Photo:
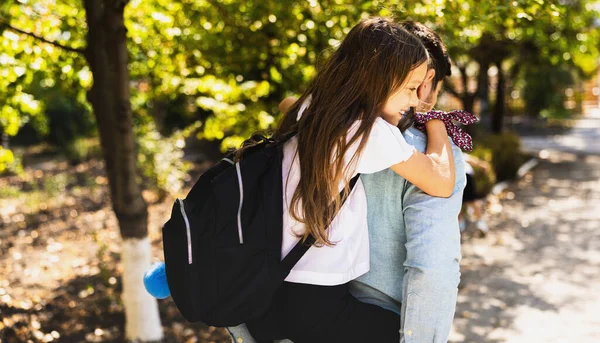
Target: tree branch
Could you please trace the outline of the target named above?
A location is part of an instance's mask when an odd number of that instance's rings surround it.
[[[37,35],[33,33],[22,30],[14,27],[4,21],[0,20],[0,28],[4,27],[5,28],[15,32],[21,34],[28,36],[40,41],[60,48],[64,50],[80,54],[84,54],[84,50],[82,49],[70,47],[62,44],[55,41],[51,41],[43,37]]]
[[[463,93],[466,97],[469,93],[468,88],[468,77],[466,69],[467,69],[467,63],[463,64],[465,65],[457,65],[460,72],[461,73],[461,77],[463,89]]]
[[[517,77],[521,69],[522,64],[520,63],[515,63],[511,69],[510,74],[510,79],[513,80]]]

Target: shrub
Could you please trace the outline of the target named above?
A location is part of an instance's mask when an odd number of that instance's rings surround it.
[[[483,160],[490,162],[496,175],[498,181],[510,180],[516,177],[518,169],[526,159],[520,150],[521,143],[520,138],[515,132],[505,132],[501,134],[480,134],[475,144],[476,148],[473,153],[473,155]],[[490,149],[488,153],[486,149]]]
[[[22,173],[23,171],[21,157],[22,156],[14,154],[14,152],[8,149],[4,149],[1,145],[0,147],[0,175],[5,174],[9,174],[18,175]]]
[[[476,189],[475,190],[478,197],[485,197],[492,190],[497,178],[491,163],[492,155],[492,149],[480,146],[475,148],[469,157],[469,163],[473,169]]]
[[[153,122],[149,122],[135,127],[138,152],[138,164],[142,174],[144,186],[158,192],[159,198],[163,198],[167,193],[177,193],[182,189],[184,180],[191,165],[183,160],[184,153],[185,141],[182,133],[178,131],[173,134],[169,137],[164,137],[157,131]]]
[[[101,147],[97,138],[75,138],[69,142],[62,148],[62,152],[71,163],[75,164],[83,162],[93,158],[98,158],[102,157],[101,152]]]

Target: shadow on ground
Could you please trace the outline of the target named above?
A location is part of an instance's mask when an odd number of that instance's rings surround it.
[[[600,297],[593,285],[597,285],[600,272],[600,233],[597,229],[600,223],[600,157],[575,155],[560,153],[542,161],[538,168],[505,193],[499,205],[489,217],[491,231],[486,238],[469,240],[463,244],[462,278],[460,287],[458,304],[451,342],[516,342],[521,335],[527,335],[526,331],[539,329],[523,327],[532,317],[559,322],[564,316],[563,312],[578,308],[586,308],[586,302],[597,300],[591,294]],[[587,318],[583,312],[580,322],[584,325]],[[540,342],[549,342],[538,335]],[[572,315],[568,320],[577,321]]]
[[[3,342],[8,343],[25,342],[29,340],[36,342],[46,341],[63,342],[99,342],[116,343],[124,342],[124,327],[125,317],[123,305],[120,298],[122,284],[114,277],[116,270],[101,269],[100,273],[85,277],[78,277],[70,280],[63,285],[51,291],[52,297],[40,301],[32,307],[17,307],[0,303],[0,314],[6,327],[0,333]],[[159,308],[165,336],[164,343],[185,342],[194,337],[200,338],[200,342],[230,343],[228,335],[222,330],[207,326],[201,323],[189,323],[180,315],[171,299],[159,300]],[[29,286],[33,289],[44,286],[33,284]]]

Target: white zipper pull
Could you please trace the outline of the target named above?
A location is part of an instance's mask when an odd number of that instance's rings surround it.
[[[187,240],[188,254],[188,264],[192,264],[193,260],[192,259],[192,249],[191,234],[191,230],[189,220],[186,214],[183,200],[179,198],[177,198],[178,203],[179,202],[181,213],[183,217],[186,227]]]
[[[239,243],[242,244],[244,243],[242,226],[241,219],[241,215],[243,203],[243,187],[241,171],[240,163],[238,162],[239,163],[235,163],[235,165],[237,173],[239,189],[240,194],[240,198],[237,216],[237,220],[238,232]]]

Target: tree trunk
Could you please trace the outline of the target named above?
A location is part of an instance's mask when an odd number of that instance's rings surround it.
[[[461,98],[463,108],[466,112],[473,113],[475,100],[476,98],[474,94],[473,94],[467,93],[469,94],[464,94]]]
[[[462,105],[462,109],[470,113],[474,113],[474,104],[477,96],[477,92],[471,94],[468,90],[468,78],[466,70],[466,66],[459,66],[458,68],[461,74],[462,88],[462,92],[459,93],[449,82],[445,82],[446,89],[455,97],[461,101]],[[468,125],[464,127],[464,130],[472,136],[475,137],[477,131],[475,125]]]
[[[502,69],[502,63],[496,63],[498,70],[498,79],[496,93],[496,100],[494,108],[492,119],[492,132],[496,134],[500,134],[503,130],[503,126],[505,107],[505,79],[504,72]]]
[[[475,94],[471,94],[468,89],[468,76],[466,70],[466,65],[464,66],[459,66],[458,68],[461,74],[462,88],[462,93],[457,94],[463,105],[463,110],[473,114],[474,103],[475,99]]]
[[[2,132],[1,142],[0,143],[0,147],[4,148],[5,149],[9,149],[9,137],[7,133],[6,132]]]
[[[153,101],[153,107],[151,111],[151,114],[153,118],[156,129],[161,135],[165,136],[169,135],[168,134],[165,129],[165,119],[167,116],[167,109],[169,104],[167,100],[156,96]]]
[[[459,70],[461,74],[462,86],[462,93],[459,94],[459,97],[463,105],[463,109],[469,113],[473,113],[475,98],[475,94],[470,93],[468,89],[468,76],[466,70],[466,65],[464,66],[459,66]]]
[[[480,67],[478,77],[478,92],[477,97],[480,101],[480,117],[482,117],[489,114],[489,80],[488,71],[490,64],[488,61],[479,61]]]
[[[163,335],[156,300],[143,290],[143,273],[151,264],[150,244],[147,235],[147,207],[137,180],[138,175],[130,98],[130,84],[128,68],[128,53],[126,43],[126,31],[123,14],[127,0],[84,0],[88,27],[87,44],[85,55],[93,75],[94,83],[88,94],[98,125],[100,139],[108,177],[113,210],[117,217],[123,242],[122,256],[123,270],[123,297],[126,315],[125,336],[127,340],[153,341],[162,339]]]

